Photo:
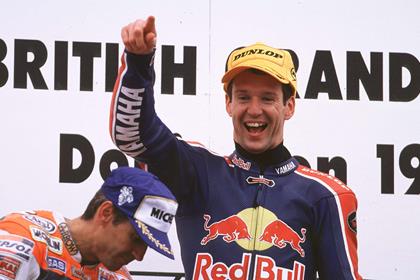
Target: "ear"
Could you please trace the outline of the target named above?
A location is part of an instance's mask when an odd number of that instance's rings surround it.
[[[231,98],[227,95],[229,94],[225,94],[225,101],[226,111],[230,117],[232,117],[231,104],[232,103]]]
[[[97,221],[101,224],[106,224],[113,221],[114,213],[114,207],[111,201],[105,201],[99,206],[95,214],[95,217]]]
[[[287,101],[286,103],[285,118],[287,120],[288,120],[294,115],[295,107],[295,96],[291,96]]]

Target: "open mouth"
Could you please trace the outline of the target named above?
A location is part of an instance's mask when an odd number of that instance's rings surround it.
[[[248,131],[248,132],[253,133],[258,133],[263,131],[267,126],[267,124],[266,123],[252,122],[248,122],[244,124],[246,125],[245,126]]]

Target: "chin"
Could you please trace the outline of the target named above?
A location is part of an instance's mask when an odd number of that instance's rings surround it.
[[[105,267],[109,270],[114,272],[115,271],[119,270],[122,266],[123,265],[117,265],[114,263],[110,265],[108,265],[104,264]]]

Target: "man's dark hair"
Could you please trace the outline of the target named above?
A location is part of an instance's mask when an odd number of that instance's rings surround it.
[[[291,84],[285,84],[281,83],[283,91],[283,104],[286,105],[287,101],[292,95],[293,91],[291,86],[289,85]],[[232,101],[232,83],[234,79],[232,79],[229,84],[227,90],[227,94],[229,98],[230,101]],[[247,70],[245,70],[251,72],[258,75],[268,75],[268,74],[260,70],[251,68]]]
[[[94,216],[99,207],[106,201],[108,201],[108,200],[105,196],[101,190],[98,190],[95,195],[91,200],[88,205],[84,213],[82,214],[81,219],[85,220],[89,220],[93,219]],[[128,218],[123,212],[113,205],[113,210],[114,215],[112,223],[115,225],[117,225],[124,222],[128,220]]]

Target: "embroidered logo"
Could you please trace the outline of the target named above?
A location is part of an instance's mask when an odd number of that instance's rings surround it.
[[[287,163],[282,166],[278,167],[275,168],[276,173],[280,175],[285,174],[294,169],[296,166],[293,161],[291,161]]]
[[[85,280],[89,280],[91,279],[90,277],[85,275],[82,270],[83,269],[73,266],[71,268],[72,277],[73,276],[79,279]]]
[[[56,269],[61,271],[65,273],[66,271],[66,262],[63,261],[63,260],[49,256],[47,258],[48,267],[52,269]]]
[[[211,218],[211,216],[205,213],[203,217],[205,221],[204,225],[204,229],[209,233],[202,240],[200,245],[206,245],[210,241],[217,238],[218,236],[222,236],[223,240],[228,243],[241,239],[246,239],[250,240],[251,238],[247,225],[243,219],[237,215],[232,215],[222,220],[213,222],[210,226],[208,223]]]
[[[251,162],[246,162],[242,159],[236,156],[238,155],[235,154],[232,159],[232,162],[237,166],[245,170],[249,170],[251,167]]]
[[[262,241],[273,244],[275,246],[281,249],[285,247],[288,243],[292,249],[299,253],[301,257],[305,257],[305,253],[303,248],[301,247],[300,243],[304,243],[306,240],[306,228],[301,228],[302,237],[295,231],[286,223],[280,219],[277,219],[269,224],[265,227],[263,232],[259,238],[260,241]]]
[[[117,276],[115,276],[113,272],[107,270],[101,267],[99,269],[99,275],[98,279],[101,280],[118,280]]]
[[[349,227],[353,232],[357,233],[357,225],[356,212],[354,211],[350,213],[347,218],[347,222]]]
[[[34,226],[30,226],[31,235],[34,240],[42,242],[46,244],[47,244],[49,250],[55,253],[56,254],[60,255],[62,254],[63,244],[61,239],[50,235],[42,229],[39,228]]]
[[[73,256],[77,254],[79,251],[72,237],[71,236],[70,231],[66,223],[60,223],[58,226],[60,233],[61,233],[63,242],[69,253],[69,254]]]
[[[120,206],[128,202],[129,203],[133,202],[134,199],[132,193],[133,190],[132,187],[129,187],[125,186],[121,188],[119,197],[118,198],[118,205]]]
[[[53,222],[48,219],[38,216],[29,214],[25,214],[24,216],[23,214],[23,218],[41,227],[49,233],[51,234],[55,232],[56,230],[56,226]]]

